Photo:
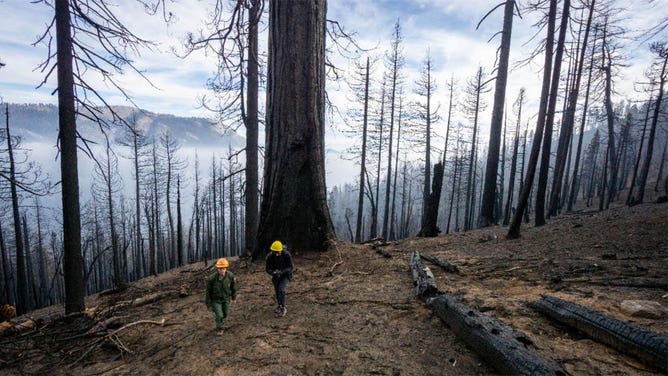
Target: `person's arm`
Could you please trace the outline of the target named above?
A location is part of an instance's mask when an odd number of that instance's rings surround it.
[[[212,301],[211,297],[212,287],[212,281],[209,277],[207,280],[207,284],[205,296],[205,303],[208,308],[211,308]]]
[[[286,251],[287,252],[282,255],[285,259],[286,263],[285,267],[281,270],[280,274],[282,275],[286,275],[292,273],[293,268],[293,264],[291,254]]]
[[[232,301],[235,301],[237,297],[237,293],[236,278],[233,274],[232,276],[231,289],[231,297]]]
[[[270,259],[271,255],[271,253],[267,255],[265,260],[266,262],[266,271],[268,274],[273,276],[274,272],[274,269],[272,269],[272,263]]]

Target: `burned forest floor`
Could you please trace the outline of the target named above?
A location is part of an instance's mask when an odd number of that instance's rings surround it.
[[[506,229],[500,226],[426,239],[412,238],[381,247],[392,257],[384,257],[367,244],[336,243],[329,252],[296,254],[294,278],[287,288],[287,316],[275,318],[273,288],[262,263],[233,258],[231,269],[238,279],[239,295],[229,314],[222,336],[215,333],[213,317],[204,304],[205,277],[213,271],[200,262],[135,282],[124,292],[87,297],[88,314],[62,319],[62,306],[46,308],[15,319],[17,323],[29,317],[37,321],[36,329],[0,338],[0,374],[113,375],[473,375],[496,374],[494,370],[434,315],[416,295],[408,263],[412,250],[438,257],[458,266],[460,273],[447,273],[428,263],[440,290],[526,334],[534,343],[536,352],[572,375],[657,375],[661,372],[549,319],[528,307],[545,293],[580,304],[604,314],[668,336],[668,204],[649,203],[632,207],[618,207],[602,212],[587,210],[550,219],[547,225],[537,228],[525,224],[518,240],[505,240]],[[622,308],[622,302],[632,300],[653,302],[654,312],[634,315]]]

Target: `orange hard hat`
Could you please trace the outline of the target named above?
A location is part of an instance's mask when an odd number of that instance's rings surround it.
[[[229,267],[229,263],[227,259],[225,258],[219,258],[215,265],[218,268],[227,268]]]

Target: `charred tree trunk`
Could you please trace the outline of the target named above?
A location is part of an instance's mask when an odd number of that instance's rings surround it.
[[[533,351],[534,344],[526,335],[513,329],[499,320],[485,315],[468,307],[455,299],[447,295],[441,295],[428,301],[429,305],[436,315],[452,329],[454,333],[491,365],[502,374],[515,375],[566,375],[563,371],[540,356]]]
[[[262,14],[261,10],[262,4],[261,0],[251,0],[248,15],[249,26],[248,35],[247,99],[247,115],[245,120],[246,134],[246,160],[245,175],[246,179],[245,190],[245,214],[244,229],[245,233],[244,240],[246,254],[251,254],[255,247],[258,224],[258,192],[259,188],[258,163],[258,144],[259,134],[258,127],[259,65],[258,34],[260,19]]]
[[[495,89],[494,100],[487,157],[483,192],[480,216],[479,221],[479,227],[485,227],[495,223],[495,218],[494,210],[497,197],[497,179],[501,138],[503,124],[505,97],[506,87],[508,75],[508,65],[510,50],[513,15],[513,11],[515,4],[515,0],[506,0],[504,10],[504,18],[499,60],[498,70]]]
[[[426,201],[427,206],[424,209],[426,213],[425,214],[422,227],[417,235],[419,237],[435,237],[441,232],[437,225],[438,211],[440,204],[440,198],[441,194],[444,170],[443,164],[439,162],[434,165],[434,175],[432,183],[432,188],[427,200]]]
[[[566,162],[566,152],[571,142],[578,96],[584,65],[585,56],[592,22],[595,4],[595,0],[589,4],[589,13],[586,24],[585,31],[575,73],[575,81],[568,95],[568,104],[562,125],[557,153],[553,183],[553,189],[550,201],[549,215],[556,215],[560,198],[558,195],[564,173],[564,166]],[[587,116],[584,112],[582,116]]]
[[[326,0],[315,0],[308,2],[274,1],[270,4],[269,27],[270,38],[267,89],[267,131],[263,195],[258,233],[258,243],[253,256],[258,259],[264,255],[272,241],[280,239],[290,244],[295,251],[325,251],[335,237],[327,204],[324,161],[325,95],[325,46]]]
[[[581,157],[582,146],[584,135],[584,130],[586,123],[589,101],[592,79],[593,75],[592,75],[594,63],[594,59],[596,48],[597,32],[598,28],[595,28],[591,52],[590,63],[588,70],[588,76],[581,121],[580,126],[580,132],[578,138],[578,144],[573,171],[573,181],[571,188],[567,209],[568,212],[571,212],[577,200],[577,195],[581,182],[581,174],[579,168]]]
[[[28,283],[26,271],[26,254],[27,250],[24,247],[23,237],[21,231],[21,225],[19,207],[19,201],[16,180],[16,169],[13,152],[13,147],[9,124],[9,115],[8,104],[6,104],[6,126],[5,130],[7,139],[7,148],[9,160],[9,182],[11,193],[12,208],[16,254],[16,272],[17,276],[16,280],[17,286],[17,316],[32,310],[32,308],[29,302]]]
[[[647,143],[647,151],[640,175],[638,201],[643,203],[647,179],[652,158],[654,143],[661,106],[664,93],[663,92],[666,80],[666,69],[668,62],[668,46],[662,46],[660,47],[656,47],[659,56],[663,58],[662,66],[659,78],[659,84],[657,98],[654,104],[654,110]]]
[[[504,214],[503,226],[507,226],[509,224],[511,211],[515,188],[515,183],[516,175],[520,133],[522,108],[525,98],[525,89],[521,88],[517,101],[518,107],[518,115],[514,137],[510,172],[508,184],[508,194]]]
[[[368,114],[369,90],[369,78],[370,62],[367,56],[365,75],[364,104],[363,121],[362,144],[360,167],[359,189],[358,202],[355,236],[354,238],[354,242],[359,243],[362,238],[362,224],[364,196],[364,192],[366,167],[367,137]]]
[[[664,371],[668,371],[668,337],[637,327],[633,325],[604,315],[580,305],[550,296],[542,296],[542,299],[531,303],[531,307],[555,320],[577,329],[586,334],[595,340],[612,347],[619,351],[636,357],[644,362]]]
[[[531,192],[542,141],[549,98],[550,88],[550,74],[552,70],[552,59],[553,37],[556,20],[556,12],[557,0],[551,0],[548,20],[546,46],[545,47],[545,59],[544,72],[539,110],[537,123],[526,173],[526,177],[521,189],[521,193],[518,200],[517,208],[509,227],[507,237],[511,239],[520,237],[520,229],[523,217],[527,208]],[[549,154],[549,150],[544,152]]]
[[[65,306],[66,314],[83,311],[85,307],[84,299],[85,293],[85,287],[83,275],[83,258],[81,252],[81,233],[77,150],[77,135],[75,115],[74,78],[72,63],[73,59],[69,0],[55,0],[55,18],[57,38],[57,62],[59,125],[59,141],[61,156],[61,172],[64,258],[63,263],[66,297]]]
[[[459,269],[454,265],[445,260],[438,258],[437,257],[425,254],[420,254],[420,257],[440,267],[447,272],[454,273],[459,273]]]
[[[409,265],[413,276],[414,284],[416,288],[416,292],[419,298],[424,299],[431,297],[437,294],[438,290],[435,279],[429,268],[424,265],[419,252],[415,251],[411,255]]]
[[[539,176],[536,192],[535,225],[540,226],[545,224],[545,208],[551,151],[554,119],[556,110],[555,111],[557,101],[562,58],[565,48],[565,39],[568,27],[570,8],[570,0],[564,0],[558,39],[554,61],[554,68],[552,72],[552,80],[550,86],[550,97],[544,128],[543,143]],[[553,38],[550,34],[549,38]]]

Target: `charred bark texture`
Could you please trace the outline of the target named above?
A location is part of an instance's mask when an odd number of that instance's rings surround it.
[[[497,319],[484,315],[480,312],[472,309],[450,296],[446,295],[441,295],[428,301],[430,307],[438,317],[450,327],[456,335],[460,338],[481,357],[502,374],[523,375],[565,375],[564,371],[540,356],[533,351],[534,344],[526,335],[513,329]]]
[[[668,371],[668,337],[650,331],[602,314],[580,305],[554,297],[544,295],[541,299],[530,304],[532,308],[560,322],[577,329],[595,340],[626,354],[631,355],[652,366],[664,371]]]
[[[418,297],[425,299],[426,298],[431,297],[437,294],[438,290],[435,279],[430,269],[424,265],[419,252],[414,251],[411,256],[409,264],[413,277],[414,283]]]
[[[255,259],[263,257],[271,242],[278,239],[288,244],[294,252],[327,250],[335,236],[327,204],[325,183],[324,148],[325,113],[325,44],[326,0],[321,0],[307,1],[271,1],[269,16],[269,54],[267,88],[266,147],[264,166],[264,185],[256,248],[253,254]]]
[[[420,257],[430,262],[435,265],[439,266],[440,267],[447,272],[454,273],[459,273],[459,269],[454,265],[445,260],[436,257],[431,255],[424,254],[420,254]]]
[[[423,226],[417,235],[419,237],[436,237],[442,231],[437,227],[438,212],[442,188],[444,169],[444,165],[440,162],[434,165],[434,177],[432,183],[432,190],[428,197],[427,201],[425,218]]]

